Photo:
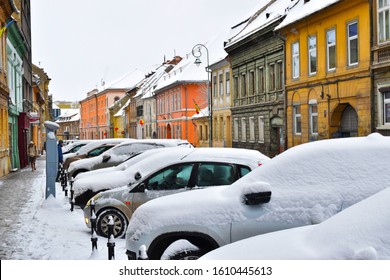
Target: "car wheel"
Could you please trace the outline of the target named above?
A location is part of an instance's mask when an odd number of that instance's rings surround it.
[[[107,209],[98,214],[97,219],[97,231],[98,235],[106,237],[108,237],[108,230],[109,216],[112,216],[114,224],[113,227],[113,234],[115,238],[119,238],[123,237],[126,231],[127,225],[127,220],[123,213],[120,211],[116,209]]]

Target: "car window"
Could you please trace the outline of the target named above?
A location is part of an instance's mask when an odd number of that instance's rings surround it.
[[[101,154],[105,151],[113,147],[114,146],[109,145],[107,146],[102,146],[94,149],[88,153],[88,157],[93,157],[97,156]]]
[[[146,190],[169,190],[185,188],[187,186],[190,179],[193,167],[194,164],[186,163],[188,164],[175,165],[158,172],[156,174],[149,178],[146,184]]]
[[[116,147],[115,150],[112,150],[112,154],[117,155],[128,155],[128,156],[132,155],[141,151],[158,148],[163,148],[163,146],[161,145],[150,143],[129,143],[129,144]]]
[[[76,146],[69,150],[69,152],[74,153],[78,151],[81,147],[85,145],[86,144],[84,144]]]
[[[240,174],[241,178],[242,177],[249,173],[250,171],[251,173],[251,169],[249,167],[243,166],[239,166]]]
[[[199,165],[198,172],[197,181],[196,185],[203,187],[209,186],[228,185],[232,184],[235,180],[234,175],[234,168],[231,164],[209,163],[204,163]]]

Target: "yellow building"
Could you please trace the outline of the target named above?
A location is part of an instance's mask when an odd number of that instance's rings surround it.
[[[352,1],[324,1],[322,10],[318,10],[317,1],[309,1],[305,0],[297,3],[289,12],[286,18],[276,29],[285,40],[286,62],[286,79],[287,135],[288,147],[315,140],[340,137],[359,136],[364,136],[371,133],[371,100],[370,95],[371,89],[370,66],[370,16],[369,1],[358,0]],[[298,14],[305,14],[305,17],[299,17]],[[296,13],[303,10],[306,13]]]
[[[226,58],[210,66],[212,73],[212,124],[213,138],[212,136],[213,147],[232,147],[231,114],[231,104],[232,100],[231,95],[232,81],[230,64]]]

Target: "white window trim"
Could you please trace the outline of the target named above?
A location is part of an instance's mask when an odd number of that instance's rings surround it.
[[[383,8],[379,8],[379,4],[377,0],[377,5],[378,9],[377,14],[377,31],[378,29],[377,36],[377,41],[379,45],[388,43],[390,40],[390,38],[385,38],[386,30],[386,23],[384,20],[383,25],[383,29],[384,33],[383,35],[384,39],[382,42],[380,39],[381,32],[379,31],[381,30],[380,25],[379,18],[380,20],[380,15],[381,13],[385,13],[387,10],[390,14],[390,2],[384,7]]]
[[[318,107],[317,100],[313,99],[312,99],[310,100],[309,101],[309,111],[310,131],[310,135],[318,135],[318,132],[319,131],[315,132],[313,130],[313,117],[316,116],[317,118],[317,126],[318,124]],[[315,113],[312,112],[312,106],[315,106],[313,105],[317,106],[317,112]],[[318,127],[317,129],[318,130]]]
[[[335,71],[336,69],[336,65],[334,68],[330,68],[330,61],[329,52],[329,48],[334,46],[335,48],[335,56],[337,55],[336,45],[337,43],[336,33],[336,29],[333,28],[326,31],[326,48],[327,58],[326,56],[327,71]],[[331,32],[332,30],[335,34],[335,42],[331,44],[328,44],[328,33]],[[335,57],[335,65],[337,64],[337,61]]]
[[[347,35],[348,45],[347,43],[348,51],[348,65],[350,66],[354,66],[358,65],[359,61],[359,54],[357,54],[357,62],[351,63],[351,57],[350,42],[353,40],[357,40],[357,45],[359,44],[358,35],[359,35],[358,22],[359,21],[353,21],[347,24]],[[358,25],[357,26],[357,35],[353,36],[349,36],[349,27],[354,24]],[[359,51],[359,47],[358,50],[356,51]]]
[[[300,74],[300,64],[299,57],[300,53],[299,48],[299,42],[296,42],[292,44],[292,78],[295,79],[299,78]],[[296,59],[297,61],[297,73],[295,73],[294,60]],[[294,54],[293,52],[294,46],[297,46],[298,50],[297,54]]]
[[[314,52],[315,54],[316,61],[316,65],[318,68],[317,49],[317,36],[315,35],[309,35],[308,38],[308,63],[309,75],[316,75],[317,73],[317,71],[312,71],[311,66],[311,62],[310,58],[311,58],[310,54]],[[314,49],[310,49],[310,40],[311,38],[315,38],[315,47]]]
[[[301,129],[302,131],[302,118],[301,113],[297,114],[296,111],[297,107],[300,107],[300,105],[296,104],[298,105],[293,105],[293,110],[294,126],[294,134],[297,135],[301,135],[301,130],[300,132],[297,132],[297,122],[298,116],[301,120]]]

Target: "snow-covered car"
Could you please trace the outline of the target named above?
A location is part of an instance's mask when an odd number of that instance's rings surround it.
[[[277,260],[285,259],[304,260],[328,260],[332,259],[341,260],[361,260],[365,259],[374,260],[380,259],[385,260],[390,260],[390,241],[388,237],[390,230],[390,188],[387,188],[357,203],[319,224],[278,231],[241,240],[214,250],[200,258],[207,260],[215,259],[254,260],[258,259]]]
[[[138,140],[122,143],[96,157],[82,159],[71,163],[67,171],[69,179],[77,178],[78,174],[114,166],[122,163],[131,157],[144,151],[152,149],[153,150],[170,147],[181,148],[194,148],[187,140],[173,139],[141,139],[143,140]],[[97,183],[96,187],[96,180],[93,180],[94,185],[89,184],[89,188],[87,187],[88,183],[82,183],[78,182],[73,184],[73,188],[75,201],[75,204],[83,208],[89,199],[97,193],[91,189],[98,190],[101,185],[105,190],[110,189],[115,186],[105,180]],[[117,187],[122,186],[125,184],[117,185]],[[106,181],[108,183],[102,186]],[[112,187],[107,187],[108,184]],[[84,179],[83,182],[88,181]]]
[[[176,251],[170,258],[196,258],[219,247],[242,239],[265,233],[323,222],[337,213],[389,186],[390,176],[388,164],[390,156],[390,137],[384,137],[376,132],[366,137],[362,137],[322,140],[299,145],[289,149],[268,161],[258,168],[231,185],[199,190],[191,193],[187,192],[159,198],[142,205],[134,212],[126,233],[126,252],[129,259],[139,259],[140,248],[145,248],[149,259],[160,259],[166,249],[172,244],[180,240],[186,240],[197,248],[197,250]]]
[[[74,153],[70,153],[63,155],[64,164],[63,168],[68,169],[71,163],[80,159],[88,157],[88,153],[91,156],[95,156],[99,155],[110,148],[121,143],[129,141],[133,141],[133,139],[127,138],[111,138],[109,139],[105,139],[93,140],[82,147],[76,152]],[[90,152],[94,150],[93,154]]]
[[[196,189],[214,186],[229,185],[250,172],[268,160],[268,157],[255,150],[231,148],[206,148],[182,149],[166,148],[156,154],[148,156],[130,167],[120,175],[118,171],[116,177],[123,177],[130,181],[130,185],[99,193],[93,197],[97,219],[97,233],[106,237],[108,230],[108,217],[112,216],[114,220],[114,237],[122,237],[125,233],[127,224],[136,208],[150,200],[175,193]],[[90,200],[84,210],[86,225],[90,226],[91,211]]]
[[[62,151],[63,155],[70,153],[76,153],[80,148],[84,146],[92,140],[79,140],[79,141],[71,143],[70,143],[67,145],[62,147]]]

